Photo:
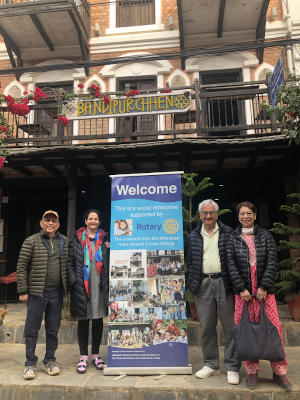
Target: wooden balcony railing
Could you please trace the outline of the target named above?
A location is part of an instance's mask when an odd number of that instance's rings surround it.
[[[54,99],[45,103],[30,105],[31,111],[26,117],[14,116],[3,107],[4,114],[14,129],[12,138],[8,140],[8,146],[47,146],[58,145],[118,142],[134,142],[173,139],[184,137],[215,136],[235,136],[243,134],[268,133],[277,131],[276,121],[272,120],[259,106],[264,102],[268,104],[269,92],[266,86],[262,87],[264,82],[251,82],[247,83],[237,83],[222,85],[207,85],[201,86],[197,84],[192,86],[173,88],[172,93],[189,91],[191,95],[191,109],[181,113],[168,112],[153,114],[129,116],[118,116],[102,118],[94,118],[69,121],[68,127],[62,127],[61,123],[57,121],[57,106]],[[110,93],[111,98],[117,94]],[[159,93],[162,89],[156,89]]]

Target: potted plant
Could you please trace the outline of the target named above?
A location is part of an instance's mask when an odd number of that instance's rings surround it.
[[[185,228],[184,233],[185,250],[187,247],[187,239],[188,235],[192,230],[194,224],[199,222],[199,216],[198,209],[194,213],[193,200],[194,196],[208,188],[214,185],[211,181],[211,177],[206,177],[201,180],[197,185],[194,179],[198,178],[199,174],[195,173],[184,173],[182,176],[184,181],[182,183],[182,194],[187,198],[188,202],[188,207],[182,207],[183,211],[183,223]],[[197,313],[193,295],[188,288],[186,294],[186,301],[188,302],[191,314],[194,319],[200,321]],[[221,215],[232,211],[228,209],[224,209],[219,211],[219,215]],[[187,272],[187,265],[185,265],[185,269]]]
[[[278,248],[278,252],[289,251],[289,257],[283,258],[279,263],[279,269],[276,278],[277,294],[283,296],[287,303],[292,317],[296,321],[300,322],[300,243],[300,228],[299,224],[300,208],[300,193],[293,193],[286,196],[290,199],[294,199],[297,201],[290,205],[282,205],[280,210],[292,214],[296,216],[297,226],[293,226],[287,225],[277,222],[273,224],[272,231],[279,235],[284,235],[289,237],[289,240],[280,240],[280,244]]]
[[[276,105],[263,105],[262,108],[264,110],[269,114],[274,114],[278,120],[281,131],[290,141],[294,141],[298,146],[300,143],[300,95],[299,76],[294,75],[290,74],[286,82],[281,86],[277,89],[276,96]]]

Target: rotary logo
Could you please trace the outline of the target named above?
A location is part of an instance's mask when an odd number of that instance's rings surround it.
[[[77,117],[77,107],[75,99],[74,101],[64,101],[62,104],[62,111],[63,115],[64,115],[68,118]]]
[[[168,234],[170,234],[172,235],[178,232],[179,228],[179,223],[174,219],[169,219],[164,222],[163,227],[164,231]]]
[[[190,103],[190,98],[184,94],[181,95],[180,95],[175,99],[174,100],[174,104],[177,109],[182,110],[183,110],[189,107]]]

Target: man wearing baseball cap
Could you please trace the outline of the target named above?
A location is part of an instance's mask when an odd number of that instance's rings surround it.
[[[42,320],[44,314],[45,318],[46,342],[46,351],[43,363],[43,368],[46,373],[50,375],[58,375],[61,369],[56,365],[55,353],[58,343],[57,333],[60,327],[63,295],[67,288],[67,277],[66,272],[68,241],[66,237],[58,232],[59,225],[60,227],[58,212],[51,210],[45,211],[40,222],[41,231],[25,239],[20,251],[17,267],[17,277],[19,300],[27,303],[27,314],[24,333],[26,348],[26,358],[24,374],[24,379],[34,379],[36,374],[36,366],[38,359],[35,352],[38,335]]]

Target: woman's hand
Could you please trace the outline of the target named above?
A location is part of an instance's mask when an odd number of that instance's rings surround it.
[[[240,295],[243,300],[247,302],[251,299],[251,296],[248,290],[246,288],[244,291],[240,292]]]
[[[260,288],[258,288],[257,292],[256,297],[259,301],[264,300],[265,300],[267,295],[267,291]]]

